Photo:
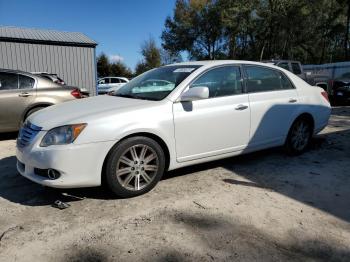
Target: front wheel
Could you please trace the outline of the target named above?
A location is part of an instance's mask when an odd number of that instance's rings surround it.
[[[313,130],[311,123],[305,118],[300,118],[295,121],[291,127],[286,140],[285,145],[286,152],[290,155],[299,155],[303,153],[307,148],[310,142],[312,136]]]
[[[164,153],[160,145],[155,141],[147,137],[132,137],[122,141],[115,146],[107,160],[106,167],[106,179],[109,187],[117,196],[125,198],[137,196],[145,193],[154,188],[162,176],[165,168],[165,160]]]

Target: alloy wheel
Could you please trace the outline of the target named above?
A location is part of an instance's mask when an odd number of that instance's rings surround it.
[[[297,122],[292,131],[291,137],[291,141],[292,145],[296,150],[301,151],[308,145],[310,137],[310,127],[307,123],[303,121],[298,121],[300,122]]]
[[[149,185],[154,179],[157,173],[159,166],[159,159],[156,152],[150,146],[143,144],[138,144],[132,146],[125,150],[118,160],[116,170],[116,174],[118,181],[125,189],[133,191],[138,191],[143,189]]]

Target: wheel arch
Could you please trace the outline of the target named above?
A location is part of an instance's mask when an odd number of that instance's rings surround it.
[[[315,120],[312,114],[308,112],[301,112],[303,113],[299,113],[294,119],[291,123],[289,128],[288,130],[288,134],[289,136],[289,133],[293,125],[297,120],[301,119],[305,119],[311,123],[312,129],[312,134],[314,133],[315,125]],[[287,139],[288,136],[286,138]]]
[[[54,105],[53,103],[43,102],[39,103],[36,103],[31,105],[27,108],[26,109],[23,114],[22,117],[22,121],[24,121],[27,117],[28,113],[32,110],[39,107],[46,107]]]
[[[119,143],[129,138],[134,137],[140,136],[145,137],[152,139],[158,143],[161,147],[165,155],[165,171],[167,171],[169,167],[170,163],[170,153],[169,148],[165,141],[159,136],[153,133],[149,132],[137,132],[135,133],[129,134],[125,136],[116,142],[110,149],[104,159],[102,169],[102,180],[101,178],[102,183],[105,183],[105,171],[106,165],[108,158],[115,147],[117,147]]]

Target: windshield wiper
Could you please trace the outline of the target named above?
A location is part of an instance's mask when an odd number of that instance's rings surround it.
[[[158,99],[146,97],[139,96],[127,94],[115,94],[114,96],[122,97],[127,98],[138,99],[142,100],[146,100],[157,101]]]

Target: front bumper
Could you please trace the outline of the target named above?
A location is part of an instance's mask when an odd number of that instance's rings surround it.
[[[101,178],[103,162],[110,149],[114,145],[115,141],[110,141],[77,145],[77,144],[62,145],[45,147],[40,147],[39,144],[45,132],[41,131],[38,135],[33,143],[23,148],[17,147],[16,152],[17,160],[17,171],[23,176],[39,184],[46,186],[58,188],[72,188],[97,186],[101,185]],[[34,172],[34,168],[43,169],[54,169],[60,172],[61,176],[57,179],[53,180],[39,175]]]

